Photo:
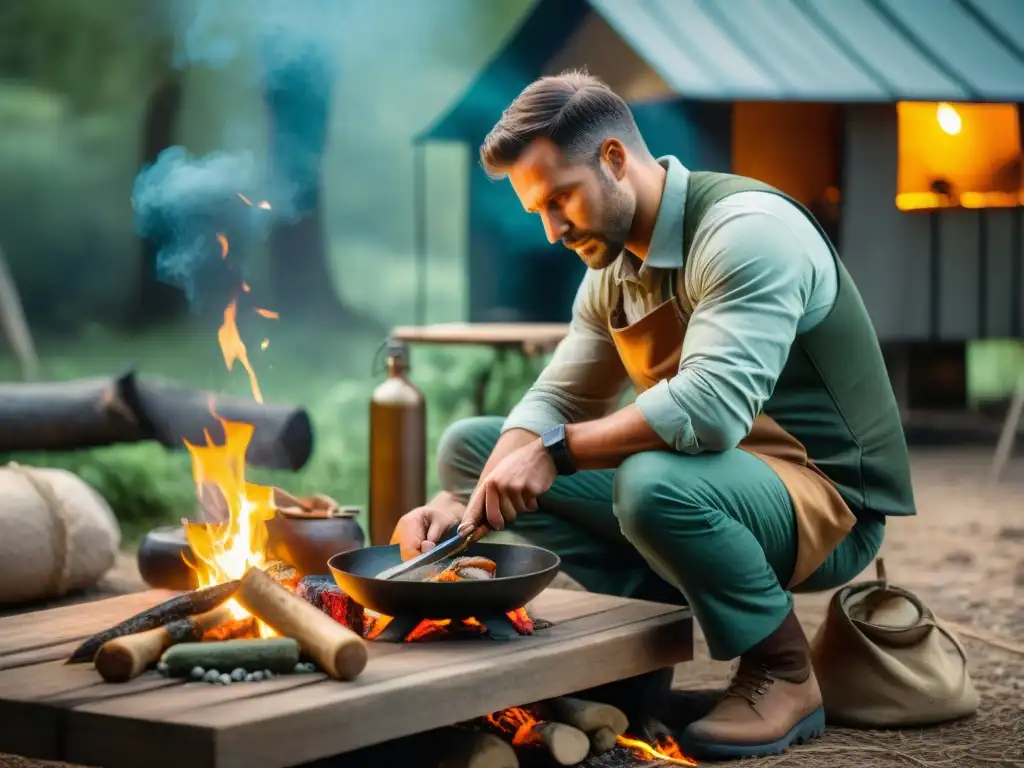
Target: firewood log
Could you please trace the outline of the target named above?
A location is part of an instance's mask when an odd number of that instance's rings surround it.
[[[606,727],[601,727],[587,734],[591,744],[590,753],[593,756],[601,755],[608,752],[616,746],[618,737],[613,729]]]
[[[436,747],[434,765],[438,768],[519,768],[519,762],[514,748],[498,736],[485,732],[456,727],[450,727],[437,730],[432,735]]]
[[[603,728],[609,729],[617,736],[624,734],[628,728],[628,718],[622,710],[608,704],[569,697],[558,697],[541,703],[541,709],[546,719],[569,724],[588,734]]]
[[[573,726],[557,722],[543,721],[534,724],[530,727],[521,729],[516,733],[515,745],[528,750],[543,750],[557,765],[572,766],[582,762],[587,756],[590,750],[590,741],[585,733]]]
[[[273,578],[257,568],[251,568],[242,579],[235,597],[244,608],[275,630],[279,635],[296,639],[305,654],[313,658],[324,672],[337,679],[352,680],[360,674],[367,663],[368,653],[362,638],[277,583]]]
[[[343,625],[362,637],[366,636],[366,620],[364,607],[343,592],[330,576],[308,576],[301,578],[295,589],[295,594]]]
[[[80,663],[93,661],[100,648],[106,643],[116,638],[145,631],[195,615],[208,612],[220,606],[233,596],[239,585],[239,580],[180,594],[158,605],[143,611],[123,621],[115,626],[90,637],[75,650],[66,663]]]
[[[207,631],[229,620],[232,616],[226,606],[221,607],[201,615],[184,619],[150,630],[113,639],[101,646],[95,658],[95,668],[106,682],[125,682],[136,677],[151,665],[157,662],[166,649],[178,643],[199,642]]]
[[[56,382],[0,383],[0,452],[48,450],[73,450],[151,440],[171,449],[184,449],[184,441],[202,444],[205,430],[220,443],[222,429],[210,410],[225,420],[252,424],[255,428],[245,459],[250,466],[295,470],[302,468],[312,453],[313,435],[308,412],[297,406],[258,403],[250,398],[224,396],[205,391],[184,388],[158,379],[140,379],[133,370],[119,376]]]

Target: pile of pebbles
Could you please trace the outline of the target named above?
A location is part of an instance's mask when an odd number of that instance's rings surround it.
[[[197,666],[192,669],[189,675],[189,679],[196,682],[204,682],[213,684],[226,685],[233,683],[248,682],[258,682],[275,678],[277,675],[269,670],[250,671],[242,668],[237,668],[228,673],[213,669],[208,670]],[[299,662],[295,666],[293,674],[306,674],[316,672],[318,667],[312,663]],[[168,676],[168,667],[161,662],[157,667],[157,671],[163,676]]]

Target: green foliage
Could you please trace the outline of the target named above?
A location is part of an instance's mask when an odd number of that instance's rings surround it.
[[[297,494],[317,492],[330,495],[343,504],[366,507],[368,491],[369,402],[373,390],[382,377],[359,376],[338,381],[330,371],[308,371],[292,366],[284,376],[268,376],[263,384],[267,399],[306,403],[314,425],[314,454],[301,472],[248,469],[245,477],[252,482],[277,485]],[[196,501],[187,451],[169,451],[156,444],[146,443],[64,453],[26,453],[3,457],[26,465],[64,468],[79,475],[106,499],[119,519],[128,546],[153,526],[175,522],[194,511]],[[450,421],[473,414],[472,398],[475,378],[494,358],[487,350],[413,349],[411,380],[425,393],[428,416],[428,457],[433,457],[437,440]],[[499,409],[518,398],[533,379],[536,366],[511,361],[494,372],[488,394],[490,408]],[[66,376],[95,374],[94,365],[80,363],[78,375],[66,359],[60,371]],[[436,473],[431,461],[428,492],[437,492]],[[162,343],[153,339],[150,345],[161,348]]]

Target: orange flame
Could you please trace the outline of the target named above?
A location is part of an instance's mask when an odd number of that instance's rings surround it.
[[[512,707],[486,716],[487,721],[493,726],[505,732],[513,734],[512,745],[519,745],[525,742],[528,738],[530,731],[539,721],[530,714],[526,709],[519,707]]]
[[[650,745],[642,741],[624,736],[617,737],[617,743],[632,750],[637,758],[651,761],[658,760],[675,765],[698,766],[697,762],[683,754],[675,740],[670,737],[666,737],[655,746]]]
[[[279,313],[274,311],[262,308],[255,308],[256,313],[265,318],[270,319],[279,319]]]
[[[224,259],[228,256],[229,250],[229,242],[227,237],[222,233],[216,233],[216,237],[221,247],[222,259]]]
[[[229,511],[227,524],[185,524],[185,534],[195,560],[192,565],[197,574],[200,588],[241,578],[249,568],[265,567],[268,534],[266,524],[276,513],[273,488],[247,483],[244,476],[246,450],[254,431],[253,425],[228,421],[217,417],[223,428],[226,439],[222,445],[214,444],[209,433],[205,433],[206,445],[201,446],[184,441],[191,456],[193,476],[197,488],[211,485],[219,490]],[[228,604],[234,619],[245,619],[251,615],[233,599]],[[273,630],[259,622],[260,635],[265,637],[274,636]]]
[[[240,336],[236,322],[237,312],[237,300],[233,300],[224,311],[224,321],[218,331],[218,341],[223,354],[226,366],[230,372],[235,362],[240,362],[249,375],[250,383],[254,399],[260,403],[264,402],[262,396],[257,378],[248,358],[247,350]]]

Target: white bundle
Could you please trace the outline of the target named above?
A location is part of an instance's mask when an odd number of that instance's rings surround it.
[[[61,596],[69,592],[93,587],[114,566],[121,538],[118,523],[108,504],[90,485],[74,474],[60,469],[26,467],[12,463],[0,468],[0,603],[20,603]]]

